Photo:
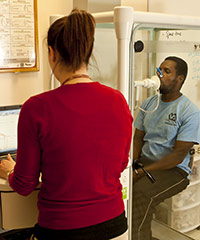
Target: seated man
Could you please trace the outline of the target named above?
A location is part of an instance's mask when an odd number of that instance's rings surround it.
[[[189,166],[190,160],[189,150],[193,147],[194,144],[199,144],[200,136],[200,111],[189,99],[180,92],[180,90],[185,80],[187,73],[187,65],[185,61],[177,57],[167,57],[160,66],[161,73],[158,73],[161,82],[160,91],[161,94],[159,106],[154,112],[146,112],[140,111],[135,121],[135,128],[133,154],[134,161],[138,160],[143,164],[145,169],[152,174],[156,181],[153,185],[146,176],[144,178],[144,173],[141,168],[133,172],[133,201],[132,224],[132,240],[153,240],[151,232],[151,221],[156,206],[165,199],[171,197],[185,189],[189,183],[189,177],[191,170]],[[141,106],[144,110],[149,111],[153,110],[157,103],[157,96],[153,96],[145,100]]]

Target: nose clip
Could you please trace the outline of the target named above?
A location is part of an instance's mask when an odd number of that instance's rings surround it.
[[[160,68],[161,67],[156,67],[156,74],[159,76],[160,75],[160,77],[163,77],[163,74]],[[158,75],[158,74],[159,74],[159,75]]]

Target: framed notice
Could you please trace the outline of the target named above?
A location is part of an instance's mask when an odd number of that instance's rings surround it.
[[[0,0],[0,72],[10,72],[33,71],[38,71],[38,40],[37,17],[37,4],[36,0]]]

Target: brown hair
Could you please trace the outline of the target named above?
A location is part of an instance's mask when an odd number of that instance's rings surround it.
[[[87,12],[83,10],[74,9],[69,15],[59,19],[54,22],[50,27],[48,32],[47,39],[48,46],[51,46],[54,50],[58,52],[60,56],[62,61],[66,64],[68,68],[74,72],[80,68],[83,63],[85,63],[87,67],[93,49],[95,26],[95,21],[92,15]]]

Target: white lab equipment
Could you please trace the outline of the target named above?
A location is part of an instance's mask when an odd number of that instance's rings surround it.
[[[147,78],[143,80],[138,81],[134,81],[134,87],[136,88],[135,93],[135,106],[134,110],[136,110],[138,108],[142,111],[149,113],[153,112],[158,108],[159,104],[160,94],[159,90],[160,86],[160,80],[158,76],[155,75],[150,78],[152,79],[148,78]],[[150,111],[147,111],[138,106],[139,99],[139,95],[140,91],[139,92],[139,87],[152,88],[155,90],[158,98],[157,103],[154,109]]]
[[[156,76],[152,76],[150,80],[150,78],[145,78],[144,80],[136,81],[138,80],[134,81],[134,86],[137,87],[142,86],[146,88],[152,88],[156,91],[158,91],[160,86],[160,78],[159,80],[158,76],[154,75]]]

